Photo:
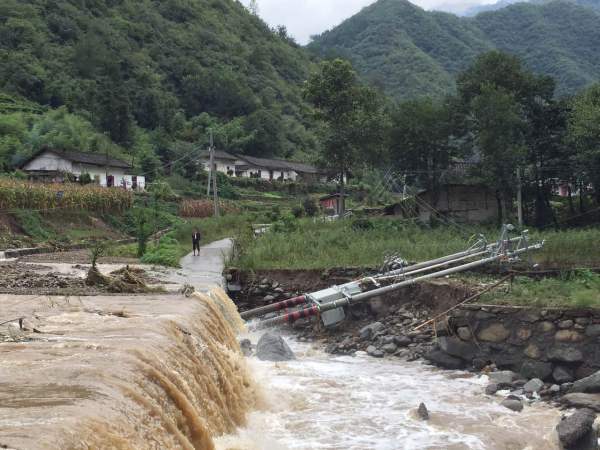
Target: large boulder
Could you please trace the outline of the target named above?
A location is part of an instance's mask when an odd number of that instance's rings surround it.
[[[500,385],[509,385],[518,378],[518,374],[512,371],[504,370],[506,371],[502,371],[492,372],[488,374],[490,381]]]
[[[380,322],[375,322],[371,324],[364,327],[359,331],[360,339],[363,340],[368,340],[372,339],[377,332],[381,331],[386,327]]]
[[[560,423],[556,427],[561,444],[567,449],[597,449],[597,444],[592,444],[596,438],[596,434],[592,427],[596,417],[595,412],[589,409],[580,409],[568,417],[562,419]]]
[[[600,392],[600,371],[598,371],[587,377],[581,379],[574,382],[570,392],[589,393],[596,393]]]
[[[505,341],[510,335],[510,330],[505,327],[502,323],[494,323],[481,330],[478,334],[478,337],[480,341],[494,342],[496,343]]]
[[[552,375],[554,380],[559,384],[571,382],[574,380],[574,377],[571,369],[565,366],[555,366],[554,370]]]
[[[471,361],[477,354],[479,350],[475,344],[471,343],[465,342],[455,337],[440,337],[438,340],[438,344],[441,350],[447,353],[452,356],[460,358],[467,361]]]
[[[530,393],[539,392],[544,386],[544,382],[538,378],[534,378],[526,383],[523,387],[524,392],[526,393]]]
[[[501,405],[515,412],[519,412],[523,410],[523,403],[518,399],[508,398],[501,402]]]
[[[570,363],[574,363],[583,361],[583,356],[582,352],[578,349],[567,345],[562,345],[560,346],[556,346],[550,349],[547,354],[549,360],[553,361]]]
[[[425,355],[425,358],[437,366],[448,369],[461,369],[465,367],[464,361],[459,358],[454,357],[438,349],[434,349]]]
[[[567,406],[577,408],[586,408],[591,409],[597,412],[600,412],[600,394],[573,393],[569,393],[561,397],[560,402]]]
[[[258,342],[256,349],[256,355],[260,360],[277,362],[280,361],[287,361],[296,359],[293,352],[281,336],[270,333],[265,333]]]
[[[522,365],[520,371],[521,374],[528,379],[534,378],[538,378],[543,380],[547,379],[551,376],[552,372],[552,364],[543,362],[535,361],[525,361]]]

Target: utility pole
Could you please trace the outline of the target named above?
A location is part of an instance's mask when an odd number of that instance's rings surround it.
[[[214,160],[212,148],[212,129],[210,129],[210,134],[209,157],[209,170],[207,186],[207,197],[211,196],[210,195],[212,179],[213,169],[213,164]]]
[[[517,168],[517,200],[518,220],[519,226],[523,227],[523,213],[522,194],[522,190],[521,169]]]
[[[214,216],[219,218],[219,205],[218,200],[217,181],[217,177],[216,168],[214,162],[214,158],[215,150],[213,140],[213,136],[212,129],[210,129],[210,153],[211,157],[210,157],[212,180],[213,199],[214,205]],[[210,190],[210,183],[209,188]]]

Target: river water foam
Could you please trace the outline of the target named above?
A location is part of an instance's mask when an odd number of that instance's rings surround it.
[[[541,403],[526,407],[522,413],[514,413],[499,405],[500,399],[481,395],[488,378],[461,372],[441,371],[418,362],[407,362],[395,359],[378,360],[367,356],[337,357],[327,355],[314,346],[296,342],[290,337],[289,342],[299,358],[295,361],[280,363],[261,362],[253,358],[251,364],[255,377],[261,384],[266,394],[269,406],[265,411],[250,413],[249,426],[235,435],[216,440],[218,450],[242,449],[267,450],[300,449],[305,450],[321,449],[334,450],[459,449],[546,450],[559,448],[554,428],[559,420],[559,412]],[[421,401],[427,405],[431,419],[425,423],[417,417],[416,410]]]

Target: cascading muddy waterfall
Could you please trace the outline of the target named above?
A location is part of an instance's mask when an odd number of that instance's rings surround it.
[[[70,356],[80,357],[84,370],[73,369],[63,376],[65,385],[81,377],[88,393],[77,398],[82,416],[79,420],[70,420],[77,416],[73,402],[60,402],[46,411],[47,415],[68,418],[53,439],[35,441],[38,448],[87,449],[191,449],[214,450],[213,438],[231,432],[245,425],[247,412],[257,407],[260,396],[247,368],[236,337],[244,325],[234,305],[223,291],[216,290],[208,294],[192,294],[179,318],[173,306],[166,315],[161,311],[162,320],[147,325],[154,338],[144,338],[146,330],[140,329],[138,343],[135,331],[143,321],[136,321],[134,312],[129,319],[122,319],[119,338],[108,343],[97,344],[99,334],[110,341],[114,329],[106,324],[95,324],[95,336],[86,338],[86,344],[76,346]],[[5,416],[0,405],[0,444],[19,441],[3,440],[2,426]],[[40,421],[24,402],[21,410],[33,415],[27,422]],[[64,386],[60,379],[63,375],[57,373],[61,393],[75,390]],[[99,359],[89,355],[101,348],[106,357]],[[27,429],[22,420],[20,431]],[[56,315],[47,319],[58,321]],[[17,387],[14,392],[24,392]],[[51,390],[42,388],[46,394]]]
[[[194,293],[191,297],[200,303],[201,309],[194,324],[184,328],[172,322],[167,326],[166,332],[174,344],[163,353],[161,349],[158,354],[148,351],[134,351],[141,375],[133,386],[117,383],[122,391],[142,408],[138,413],[139,422],[130,429],[124,429],[121,424],[109,423],[103,424],[96,420],[87,425],[88,431],[81,440],[70,447],[74,449],[85,448],[138,449],[155,447],[160,442],[160,448],[178,448],[200,450],[214,450],[213,437],[229,433],[246,424],[246,413],[256,406],[258,395],[239,347],[236,334],[243,331],[244,323],[240,317],[235,306],[224,291],[217,289],[208,294]]]

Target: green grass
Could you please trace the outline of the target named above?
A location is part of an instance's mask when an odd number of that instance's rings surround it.
[[[508,291],[496,290],[482,296],[478,303],[536,306],[600,307],[600,275],[587,271],[566,272],[557,278],[545,278],[538,280],[525,277],[516,277]]]
[[[472,227],[460,231],[453,227],[424,228],[409,222],[391,218],[377,218],[369,220],[373,227],[365,230],[356,229],[351,220],[326,223],[305,219],[291,222],[291,226],[279,223],[270,233],[247,244],[235,262],[239,267],[248,269],[323,269],[342,266],[375,267],[381,264],[385,256],[394,253],[409,261],[421,261],[446,255],[468,248],[470,244],[468,236],[483,232],[491,243],[498,237],[498,230],[492,228],[486,229]],[[567,268],[600,266],[600,253],[596,248],[600,238],[600,228],[559,232],[534,233],[531,240],[546,239],[544,250],[532,252],[534,261],[546,267],[556,267]]]

